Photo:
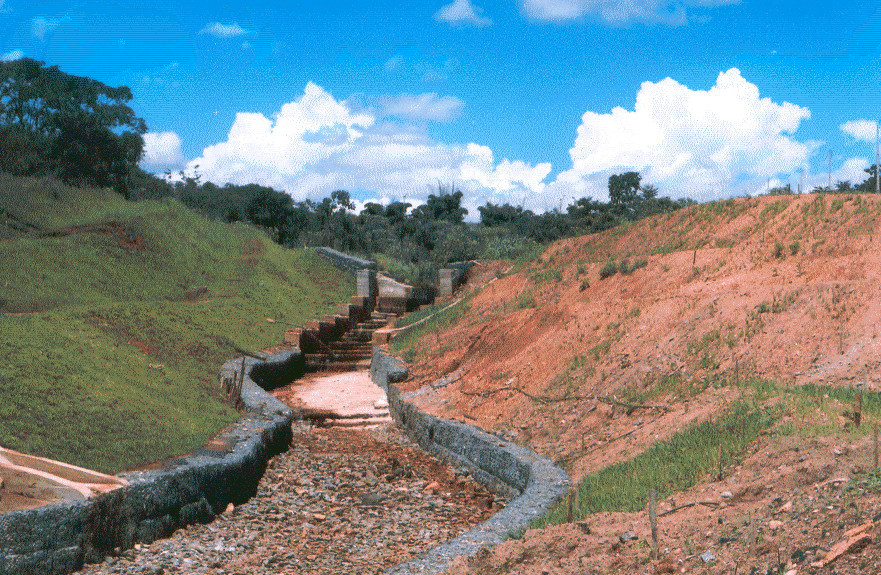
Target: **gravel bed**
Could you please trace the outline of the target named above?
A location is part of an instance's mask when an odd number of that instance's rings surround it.
[[[83,574],[163,574],[167,573],[226,574],[379,574],[389,567],[415,557],[432,546],[452,538],[488,518],[504,504],[474,482],[437,463],[392,426],[363,431],[302,427],[295,427],[291,449],[273,458],[254,498],[235,508],[231,506],[211,524],[189,526],[166,539],[125,551],[98,564],[85,566]]]

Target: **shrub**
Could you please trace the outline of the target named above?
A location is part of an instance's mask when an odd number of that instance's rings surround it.
[[[601,268],[600,273],[600,278],[605,279],[617,273],[618,271],[618,267],[614,261],[609,261]]]
[[[790,252],[793,256],[797,255],[800,250],[800,241],[796,241],[789,245]]]
[[[784,247],[782,243],[778,241],[776,242],[775,243],[774,252],[774,256],[779,259],[783,258],[784,254]]]

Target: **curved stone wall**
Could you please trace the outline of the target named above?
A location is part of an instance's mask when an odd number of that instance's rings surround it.
[[[495,492],[516,496],[505,508],[483,523],[452,540],[432,549],[421,558],[396,567],[388,571],[389,575],[433,574],[442,573],[456,556],[472,556],[483,546],[496,545],[504,541],[511,532],[526,528],[533,520],[543,515],[569,491],[569,479],[566,473],[552,462],[529,449],[506,441],[472,426],[436,417],[422,412],[403,395],[395,384],[406,379],[408,372],[406,364],[375,347],[371,365],[371,379],[387,391],[390,412],[401,427],[423,448],[444,461],[469,472],[479,481]]]
[[[264,391],[248,374],[244,376],[240,392],[241,404],[246,412],[236,423],[225,429],[212,442],[210,448],[201,448],[190,454],[162,462],[156,469],[121,474],[130,484],[88,501],[58,503],[39,508],[0,514],[0,575],[63,574],[78,570],[83,563],[99,561],[117,548],[126,549],[139,542],[150,542],[169,535],[176,529],[191,523],[209,521],[230,503],[242,503],[254,494],[270,457],[284,450],[290,443],[293,414],[289,408]],[[292,369],[297,369],[298,360],[287,355],[277,355],[265,361],[249,358],[245,360],[246,374],[253,372],[260,383],[284,376]],[[242,365],[240,358],[226,362],[221,372],[221,379],[230,377]]]
[[[355,272],[361,269],[365,269],[378,270],[378,263],[360,258],[343,253],[328,247],[316,247],[315,252],[334,266],[345,271]]]

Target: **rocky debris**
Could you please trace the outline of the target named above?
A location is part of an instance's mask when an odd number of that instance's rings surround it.
[[[81,571],[89,575],[187,573],[206,575],[226,573],[255,574],[299,573],[320,574],[377,574],[475,526],[500,508],[489,492],[425,455],[397,430],[389,427],[364,432],[337,429],[313,430],[295,427],[292,448],[272,460],[260,484],[257,495],[242,505],[229,507],[214,522],[181,529],[170,538],[134,548]]]
[[[873,536],[867,532],[875,528],[875,521],[870,521],[849,530],[844,533],[844,540],[833,546],[825,556],[820,560],[811,563],[811,567],[818,568],[822,568],[832,563],[846,553],[854,553],[860,550],[873,540]]]

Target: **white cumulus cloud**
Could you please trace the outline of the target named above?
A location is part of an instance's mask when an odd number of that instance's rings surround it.
[[[218,22],[212,22],[207,24],[204,28],[200,30],[199,34],[205,34],[220,38],[230,38],[244,35],[251,32],[237,23],[225,24]]]
[[[811,144],[798,141],[791,136],[811,113],[808,109],[788,102],[776,103],[760,96],[758,87],[744,79],[737,68],[719,74],[715,85],[708,90],[693,90],[669,78],[656,82],[644,82],[639,90],[633,111],[618,107],[605,115],[589,111],[583,115],[574,145],[570,150],[573,166],[560,174],[549,189],[557,198],[591,196],[597,199],[606,199],[608,175],[632,170],[640,172],[645,180],[659,186],[662,193],[705,200],[736,192],[751,192],[778,174],[788,174],[805,166],[813,148]]]
[[[0,55],[0,61],[6,62],[18,60],[24,57],[24,52],[20,49],[13,49]]]
[[[393,97],[389,96],[379,98],[384,114],[407,119],[446,122],[454,120],[461,114],[465,104],[461,99],[451,96],[440,96],[435,93],[425,93],[417,95],[405,94]]]
[[[674,25],[682,25],[688,22],[688,7],[712,7],[735,3],[739,0],[522,0],[522,5],[526,15],[536,20],[549,21],[564,21],[588,16],[598,18],[610,24],[624,24],[629,22],[658,23]]]
[[[31,19],[31,29],[33,36],[40,40],[44,40],[47,33],[61,25],[63,23],[70,20],[70,18],[66,16],[55,17],[37,16]]]
[[[492,20],[482,15],[483,11],[482,8],[475,6],[468,0],[455,0],[451,3],[443,6],[435,15],[436,20],[447,23],[454,26],[466,26],[485,27],[492,25]]]
[[[876,137],[876,121],[861,119],[859,120],[849,121],[840,125],[840,130],[848,134],[859,141],[870,142],[874,142]]]
[[[171,131],[164,132],[148,132],[143,135],[144,149],[141,164],[145,169],[155,171],[174,170],[184,168],[185,159],[181,149],[181,139],[175,132]]]
[[[385,71],[393,71],[400,68],[403,65],[404,61],[403,57],[399,55],[395,55],[387,60],[384,65]]]
[[[339,101],[318,85],[309,82],[300,99],[284,104],[272,119],[258,113],[238,113],[225,141],[205,148],[201,156],[188,163],[187,171],[219,184],[230,183],[243,184],[252,182],[285,190],[297,199],[321,199],[337,188],[388,198],[424,199],[438,183],[453,183],[465,193],[472,218],[476,216],[476,206],[488,201],[503,202],[515,197],[541,193],[551,169],[550,163],[531,165],[519,161],[497,160],[490,148],[474,144],[447,144],[434,141],[418,126],[380,120],[375,114],[356,110],[345,101]]]

